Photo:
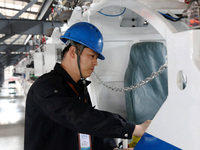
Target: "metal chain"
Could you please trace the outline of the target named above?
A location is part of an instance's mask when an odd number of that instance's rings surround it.
[[[99,82],[105,86],[107,88],[112,90],[116,92],[127,92],[135,89],[145,85],[146,84],[151,81],[158,76],[164,72],[167,68],[167,60],[166,63],[160,67],[158,71],[156,72],[154,72],[148,77],[138,83],[134,84],[136,85],[130,85],[132,86],[122,88],[111,85],[110,85],[106,83],[97,75],[95,71],[93,73]]]

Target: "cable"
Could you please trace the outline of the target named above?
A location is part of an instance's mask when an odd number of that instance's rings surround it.
[[[175,22],[180,20],[181,19],[185,17],[182,16],[178,18],[173,17],[169,15],[162,13],[158,11],[159,13],[165,17],[165,18]]]
[[[123,12],[117,15],[109,15],[101,12],[102,9],[99,11],[98,12],[103,15],[105,16],[112,17],[116,17],[120,16],[125,13],[126,9],[125,7],[123,11]]]

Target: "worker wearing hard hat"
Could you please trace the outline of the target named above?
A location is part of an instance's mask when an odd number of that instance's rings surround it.
[[[104,111],[101,111],[92,107],[91,101],[87,89],[87,85],[91,83],[85,79],[90,76],[97,64],[97,58],[103,60],[104,56],[102,55],[103,43],[102,33],[92,24],[84,22],[80,22],[71,26],[60,39],[67,44],[63,51],[63,56],[61,64],[57,63],[52,71],[44,75],[37,79],[30,89],[27,97],[25,123],[25,144],[24,149],[27,150],[110,150],[117,149],[117,146],[112,138],[116,138],[131,139],[133,135],[138,136],[142,136],[149,125],[151,121],[146,121],[141,125],[137,125],[124,119],[119,115]]]

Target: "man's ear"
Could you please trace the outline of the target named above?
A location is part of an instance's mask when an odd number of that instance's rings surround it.
[[[69,53],[72,58],[75,58],[76,54],[76,48],[73,46],[72,45],[69,49]]]

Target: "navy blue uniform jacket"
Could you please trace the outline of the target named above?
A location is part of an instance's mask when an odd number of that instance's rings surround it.
[[[92,106],[88,93],[86,96],[87,102],[85,103],[85,99],[83,95],[83,87],[81,82],[79,83],[74,82],[67,72],[57,63],[52,71],[43,75],[34,82],[30,89],[28,93],[26,102],[25,123],[25,133],[24,150],[78,150],[78,139],[77,133],[83,133],[92,135],[92,142],[93,150],[112,150],[116,146],[114,142],[108,138],[131,138],[135,126],[133,123],[125,121],[123,118],[116,114],[98,110],[93,107]],[[79,94],[79,96],[77,95],[67,82],[71,83]]]

